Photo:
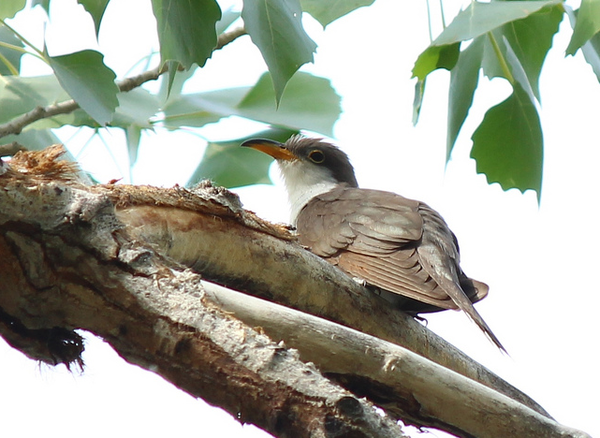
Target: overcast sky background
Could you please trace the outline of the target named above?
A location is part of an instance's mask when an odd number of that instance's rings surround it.
[[[430,77],[419,125],[411,125],[414,82],[409,76],[418,54],[429,44],[426,4],[420,1],[377,0],[373,6],[361,9],[329,25],[325,32],[308,16],[305,21],[310,34],[319,46],[314,65],[303,69],[328,78],[342,98],[343,113],[335,128],[335,140],[351,157],[361,186],[393,191],[428,203],[442,214],[459,239],[465,273],[490,285],[490,296],[476,306],[510,353],[510,357],[503,356],[462,313],[446,312],[427,316],[430,328],[536,400],[560,422],[600,437],[598,394],[600,390],[598,348],[600,288],[593,274],[598,271],[600,239],[598,232],[598,166],[600,155],[598,132],[600,85],[581,55],[563,58],[570,34],[568,23],[563,22],[541,77],[542,121],[545,137],[544,185],[540,207],[533,192],[503,191],[475,172],[475,162],[469,159],[470,136],[488,108],[507,97],[511,88],[501,80],[482,80],[472,110],[448,165],[444,165],[448,72],[437,72]],[[253,427],[239,425],[229,415],[187,395],[151,373],[125,363],[105,343],[88,335],[83,376],[36,364],[0,340],[0,419],[4,436],[115,436],[266,437],[265,433]],[[100,33],[100,50],[106,54],[105,62],[121,77],[140,59],[158,46],[149,1],[110,2]],[[185,183],[202,155],[202,142],[197,133],[184,130],[172,133],[160,132],[144,136],[139,160],[133,172],[133,182],[168,186]],[[259,53],[245,36],[217,54],[189,85],[192,91],[253,84],[266,68]],[[64,128],[58,135],[100,181],[128,176],[121,133],[113,130],[104,135],[112,150],[97,143],[81,150],[90,134]],[[73,0],[63,1],[46,28],[50,54],[57,55],[95,47],[91,22]],[[288,212],[285,195],[280,185],[237,189],[246,207],[273,221],[286,221]],[[244,135],[256,126],[233,119],[202,131],[213,139]],[[44,15],[39,11],[35,18],[14,21],[15,27],[41,48]],[[445,0],[447,22],[469,1]],[[49,73],[31,58],[24,67],[25,75]],[[434,12],[435,35],[442,29],[436,2]]]

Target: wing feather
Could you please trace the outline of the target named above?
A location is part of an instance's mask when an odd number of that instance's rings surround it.
[[[487,294],[487,286],[478,282],[473,283],[461,270],[459,264],[459,248],[455,237],[441,216],[427,205],[390,192],[362,189],[340,186],[331,191],[313,198],[300,213],[297,220],[300,243],[308,247],[315,253],[329,260],[351,275],[360,278],[377,287],[443,309],[462,308],[465,301],[454,296],[457,290],[463,291],[467,302],[476,301]]]
[[[396,293],[418,301],[445,309],[456,309],[457,307],[447,294],[429,275],[419,264],[416,256],[411,261],[418,263],[411,266],[402,267],[396,263],[393,258],[377,258],[349,252],[342,254],[339,258],[338,266],[344,270],[364,280],[368,283],[390,292]]]

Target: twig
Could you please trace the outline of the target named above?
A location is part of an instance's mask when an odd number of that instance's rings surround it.
[[[158,66],[150,70],[144,72],[138,75],[127,78],[117,82],[118,87],[121,92],[127,92],[132,90],[147,82],[158,79],[161,75],[168,70],[166,63],[162,68]]]
[[[15,141],[10,143],[0,145],[0,157],[7,156],[11,156],[17,153],[17,152],[27,150],[24,146],[19,143]]]
[[[79,108],[79,106],[73,99],[44,107],[39,106],[7,123],[0,126],[0,138],[13,134],[19,134],[24,127],[37,121],[42,119],[51,117],[60,114],[67,114]]]
[[[68,114],[78,109],[79,105],[72,99],[64,101],[44,107],[39,106],[30,111],[15,118],[10,122],[0,125],[0,138],[13,134],[19,134],[23,128],[39,120],[55,116],[61,114]],[[135,76],[129,77],[117,82],[120,92],[127,92],[142,85],[143,83],[157,79],[168,70],[166,64],[162,67],[157,67]],[[214,50],[220,50],[225,46],[246,33],[245,28],[241,27],[219,35],[217,44]]]
[[[233,41],[247,33],[244,27],[239,27],[227,32],[222,33],[218,38],[217,44],[214,50],[219,50]]]

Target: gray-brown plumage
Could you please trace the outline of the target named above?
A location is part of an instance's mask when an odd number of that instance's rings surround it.
[[[390,192],[358,188],[353,168],[346,154],[334,146],[321,140],[294,136],[284,144],[267,140],[249,140],[243,144],[271,155],[277,160],[286,185],[292,209],[292,222],[297,228],[300,242],[316,254],[372,287],[378,288],[384,297],[403,310],[413,313],[431,312],[447,309],[462,309],[499,348],[506,351],[472,304],[486,296],[489,288],[484,284],[468,278],[459,266],[459,250],[456,238],[440,215],[424,203],[406,198]]]

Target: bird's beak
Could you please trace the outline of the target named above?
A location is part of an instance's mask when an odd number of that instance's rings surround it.
[[[274,158],[278,160],[284,160],[289,161],[298,159],[298,157],[286,148],[283,143],[267,139],[253,139],[245,141],[240,145],[243,147],[249,147],[267,154]]]

